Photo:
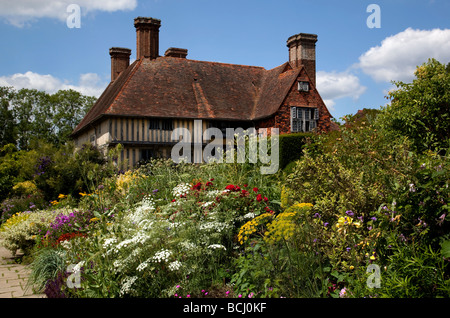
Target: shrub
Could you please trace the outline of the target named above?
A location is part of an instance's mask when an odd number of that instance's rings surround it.
[[[283,134],[279,136],[279,168],[282,169],[286,167],[290,162],[300,159],[303,153],[303,149],[307,143],[311,143],[314,137],[313,133],[294,133],[290,134]]]
[[[44,235],[48,227],[58,214],[66,215],[70,213],[70,210],[62,209],[54,211],[48,210],[43,210],[32,212],[23,212],[17,213],[1,226],[1,231],[4,247],[11,251],[13,256],[19,248],[27,255],[29,256],[38,238]]]
[[[114,217],[114,222],[104,228],[100,224],[96,234],[79,241],[67,251],[70,263],[93,261],[92,269],[87,267],[83,273],[85,279],[83,287],[77,294],[92,297],[134,296],[141,297],[173,297],[179,284],[183,289],[193,295],[199,295],[201,290],[209,287],[213,283],[223,284],[223,280],[230,276],[225,269],[231,269],[231,258],[234,252],[236,231],[236,227],[243,223],[245,219],[264,212],[268,209],[268,198],[262,195],[257,188],[251,189],[243,186],[231,185],[220,191],[214,185],[212,180],[205,182],[197,182],[189,184],[182,183],[172,189],[171,201],[158,200],[156,195],[147,195],[130,210]],[[97,289],[96,285],[108,286],[108,290],[104,288]]]

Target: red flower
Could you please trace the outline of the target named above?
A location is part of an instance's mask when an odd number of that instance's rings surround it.
[[[177,200],[175,199],[174,199],[170,202],[175,202]]]
[[[192,189],[195,190],[200,190],[201,188],[201,182],[199,182],[195,185],[194,185]]]
[[[256,187],[254,187],[253,190],[254,192],[258,192],[258,188]]]
[[[212,182],[208,181],[206,184],[206,186],[212,186],[213,185]]]
[[[67,233],[63,234],[56,240],[56,244],[58,244],[64,241],[66,241],[72,239],[76,237],[86,237],[87,235],[83,233],[77,232],[73,232],[71,233]]]
[[[242,186],[246,187],[249,185],[245,184]]]
[[[227,185],[225,189],[227,190],[234,191],[235,191],[235,186],[230,184],[231,185]]]
[[[268,200],[268,199],[269,198],[265,197],[263,198],[266,203]]]
[[[248,195],[249,192],[247,190],[243,189],[241,193],[242,193],[243,197],[244,196]]]
[[[256,200],[259,202],[262,201],[262,197],[261,194],[259,194],[256,196]]]

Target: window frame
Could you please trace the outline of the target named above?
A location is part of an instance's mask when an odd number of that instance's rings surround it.
[[[318,124],[319,116],[319,109],[316,107],[306,107],[290,106],[290,116],[291,132],[308,132],[312,131],[317,128]]]

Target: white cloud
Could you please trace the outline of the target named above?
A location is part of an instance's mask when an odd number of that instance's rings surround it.
[[[94,96],[99,97],[107,85],[107,83],[103,82],[97,74],[93,73],[88,73],[80,75],[80,77],[78,85],[69,84],[67,81],[63,81],[51,75],[43,75],[29,71],[25,73],[18,73],[8,76],[0,76],[0,86],[11,86],[17,89],[25,88],[41,90],[50,93],[54,93],[61,89],[63,90],[72,89],[88,96]]]
[[[20,27],[24,26],[28,22],[30,22],[40,18],[53,18],[65,21],[72,12],[67,12],[67,7],[71,4],[76,4],[80,6],[82,15],[95,11],[104,11],[109,12],[125,10],[134,10],[137,5],[137,0],[51,0],[2,0],[0,3],[0,16],[13,25]]]
[[[375,80],[380,82],[385,81],[389,82],[393,80],[409,82],[414,78],[414,74],[416,67],[424,63],[430,58],[434,58],[442,63],[446,63],[450,62],[450,29],[416,30],[409,28],[404,31],[386,38],[382,41],[380,46],[373,47],[359,57],[358,67]]]
[[[349,97],[356,100],[365,92],[367,88],[360,83],[359,78],[355,75],[348,72],[332,72],[318,71],[316,75],[317,88],[320,94],[330,111],[334,111],[335,100],[342,98]]]

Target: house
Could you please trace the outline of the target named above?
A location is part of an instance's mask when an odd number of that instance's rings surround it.
[[[331,116],[316,88],[316,73],[315,50],[317,35],[301,33],[288,37],[287,42],[289,60],[279,66],[269,70],[262,67],[193,60],[187,58],[188,50],[179,48],[168,48],[163,56],[159,56],[159,32],[161,20],[147,17],[138,17],[133,20],[136,31],[136,60],[130,65],[131,50],[127,48],[112,47],[109,51],[111,59],[111,81],[101,96],[75,129],[72,136],[77,146],[89,142],[104,150],[119,144],[123,145],[121,159],[127,161],[131,167],[141,160],[145,160],[151,157],[170,157],[171,149],[176,142],[171,139],[173,129],[183,127],[189,129],[193,139],[201,135],[201,131],[211,127],[216,127],[224,131],[228,128],[278,128],[280,134],[317,130],[328,131],[332,127]],[[198,120],[202,120],[199,128],[194,125]]]

